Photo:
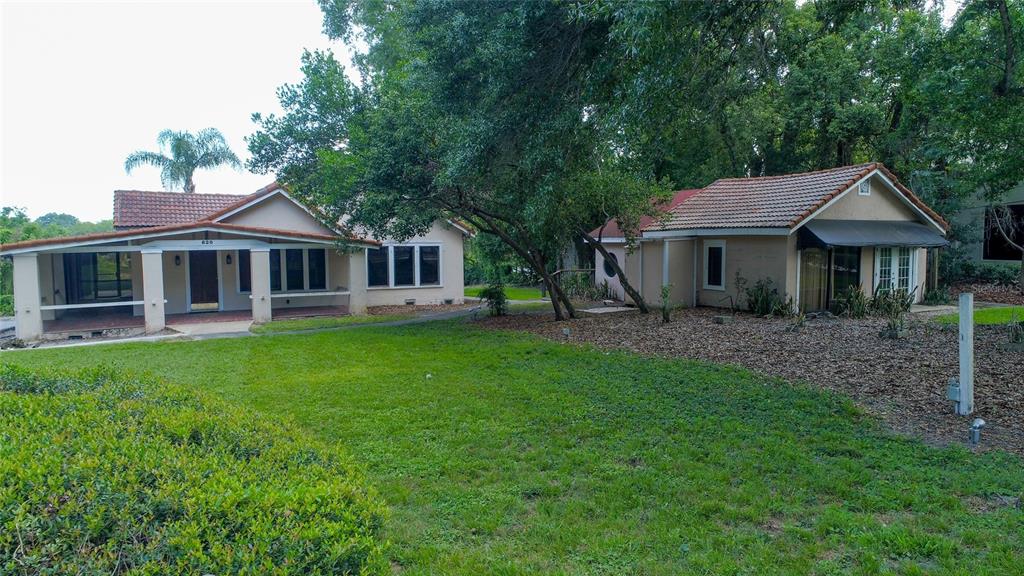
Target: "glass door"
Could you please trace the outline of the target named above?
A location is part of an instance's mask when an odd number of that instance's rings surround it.
[[[825,310],[826,304],[828,264],[827,253],[821,248],[809,248],[801,251],[799,289],[800,305],[801,311],[816,311]]]

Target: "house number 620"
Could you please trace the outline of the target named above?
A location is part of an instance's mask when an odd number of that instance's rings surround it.
[[[206,245],[210,245],[214,244],[215,241],[213,240],[201,240],[201,244]]]

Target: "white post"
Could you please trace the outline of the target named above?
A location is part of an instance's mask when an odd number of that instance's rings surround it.
[[[43,332],[43,325],[41,309],[41,294],[38,261],[37,253],[29,253],[13,255],[13,278],[15,317],[15,327],[16,337],[25,341],[31,341],[41,339]]]
[[[960,398],[956,406],[958,415],[970,415],[974,409],[974,340],[973,293],[961,293],[959,297],[959,357],[960,377],[959,382]]]
[[[143,292],[145,331],[150,334],[162,331],[165,327],[165,306],[163,272],[163,254],[161,249],[143,249],[141,254],[142,262]]]
[[[250,284],[251,303],[253,322],[258,324],[268,322],[272,319],[270,279],[270,248],[252,248],[250,252],[250,267],[251,275]]]
[[[366,249],[359,248],[352,251],[349,255],[349,307],[348,312],[353,315],[365,315],[367,306],[367,272]]]

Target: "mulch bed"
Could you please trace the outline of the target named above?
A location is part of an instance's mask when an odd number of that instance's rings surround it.
[[[723,311],[697,308],[675,311],[670,324],[663,324],[658,313],[625,312],[556,323],[549,314],[524,314],[479,320],[482,327],[527,331],[560,342],[590,343],[604,349],[622,349],[650,356],[687,358],[737,365],[792,381],[802,381],[847,395],[898,432],[918,437],[934,444],[966,443],[971,420],[977,416],[986,420],[981,449],[996,447],[1024,455],[1024,352],[1008,349],[1005,326],[977,326],[975,333],[975,414],[969,417],[956,417],[945,396],[949,378],[958,375],[958,330],[911,315],[906,338],[895,340],[879,337],[885,320],[875,319],[853,320],[830,317],[816,318],[795,331],[793,319],[765,319],[739,313],[730,323],[716,324],[712,319]],[[571,330],[567,337],[562,330],[568,326]]]
[[[951,294],[955,300],[961,292],[970,292],[974,293],[974,298],[976,302],[984,302],[1011,305],[1024,305],[1024,294],[1015,286],[1011,286],[986,283],[965,283],[955,285],[951,287]]]

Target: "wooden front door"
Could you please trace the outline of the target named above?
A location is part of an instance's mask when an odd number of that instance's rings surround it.
[[[217,264],[217,251],[194,251],[189,253],[190,311],[216,311],[219,307],[219,298]]]

